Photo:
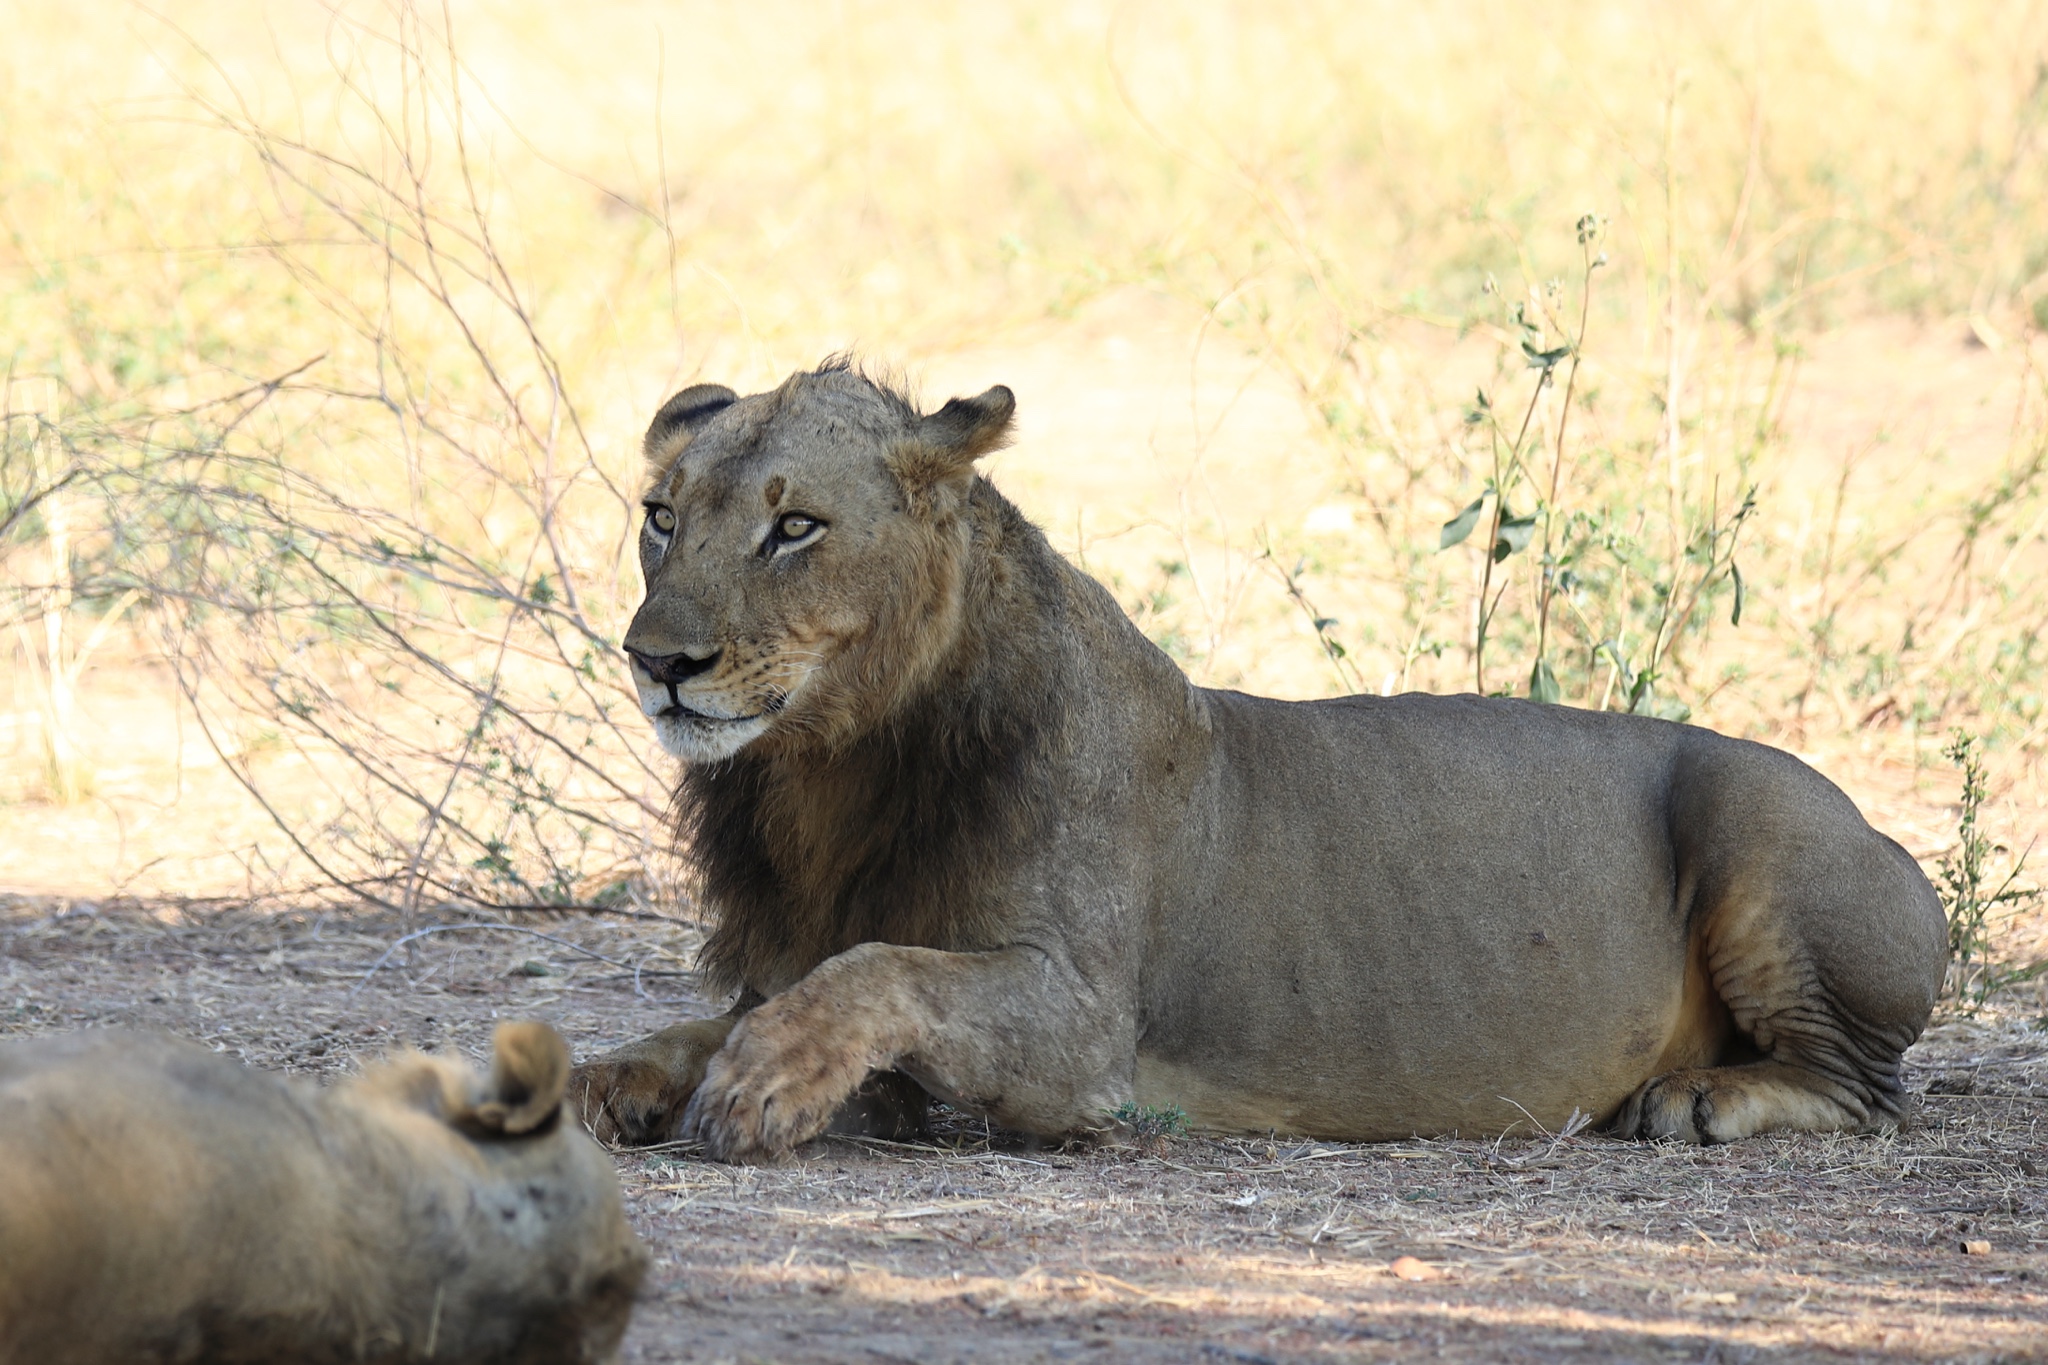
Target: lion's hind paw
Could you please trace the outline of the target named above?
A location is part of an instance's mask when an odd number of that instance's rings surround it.
[[[1631,1095],[1611,1126],[1617,1137],[1650,1140],[1673,1140],[1702,1145],[1729,1142],[1772,1130],[1823,1131],[1859,1131],[1868,1125],[1871,1109],[1844,1086],[1813,1071],[1779,1061],[1764,1061],[1745,1065],[1677,1070],[1652,1079]]]

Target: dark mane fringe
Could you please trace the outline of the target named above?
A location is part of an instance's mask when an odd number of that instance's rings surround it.
[[[997,945],[1010,908],[995,902],[995,875],[1047,829],[1057,814],[1049,752],[1064,732],[1057,646],[1050,646],[1041,623],[1058,617],[1061,588],[1055,554],[1023,517],[984,481],[975,481],[978,570],[970,575],[969,622],[958,661],[877,728],[840,751],[688,767],[677,795],[678,833],[702,872],[707,902],[718,918],[701,957],[708,981],[720,991],[794,980],[825,959],[867,940],[961,951]]]
[[[866,361],[850,350],[833,353],[825,357],[808,377],[836,374],[846,374],[865,382],[909,420],[915,421],[921,413],[917,394],[907,376],[892,367]]]

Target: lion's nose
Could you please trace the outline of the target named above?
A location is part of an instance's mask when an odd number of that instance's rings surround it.
[[[652,655],[628,647],[624,652],[655,682],[661,684],[675,684],[709,671],[719,659],[721,651],[714,649],[702,658],[683,652],[660,655]]]

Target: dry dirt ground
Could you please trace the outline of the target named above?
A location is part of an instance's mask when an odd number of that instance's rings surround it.
[[[1868,1137],[1776,1137],[1706,1151],[1523,1132],[1499,1142],[1422,1141],[1374,1146],[1177,1138],[1151,1146],[1048,1151],[944,1113],[925,1145],[823,1140],[775,1168],[726,1168],[673,1149],[618,1154],[631,1215],[657,1260],[624,1356],[630,1362],[1550,1360],[2048,1360],[2048,1002],[2034,985],[2010,992],[1979,1018],[1942,1020],[1909,1058],[1918,1112],[1900,1133]],[[582,1055],[681,1016],[715,1012],[687,969],[696,929],[660,918],[550,916],[503,923],[18,897],[0,901],[0,1035],[119,1025],[169,1029],[264,1066],[328,1076],[399,1041],[483,1054],[495,1018],[534,1015],[554,1022]]]

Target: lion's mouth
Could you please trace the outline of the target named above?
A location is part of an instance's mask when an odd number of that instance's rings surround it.
[[[733,698],[752,709],[750,714],[724,715],[692,706],[678,699],[671,701],[657,693],[646,699],[651,704],[647,712],[657,741],[665,751],[690,763],[719,762],[740,751],[768,729],[773,721],[758,710],[758,702],[751,698]]]
[[[657,718],[678,721],[694,721],[721,724],[734,724],[763,719],[768,715],[779,709],[778,699],[772,697],[762,711],[749,715],[727,716],[704,712],[691,707],[680,700],[675,684],[667,684],[669,695],[669,704],[656,713]]]
[[[721,716],[698,711],[677,701],[665,707],[656,714],[659,719],[697,721],[726,724],[745,722],[764,718],[765,713],[737,716]]]
[[[701,721],[717,723],[737,723],[767,719],[781,712],[789,703],[790,693],[779,689],[771,691],[761,700],[759,710],[748,715],[726,716],[700,711],[682,702],[675,683],[665,684],[669,695],[669,704],[655,714],[656,718],[680,721]]]

